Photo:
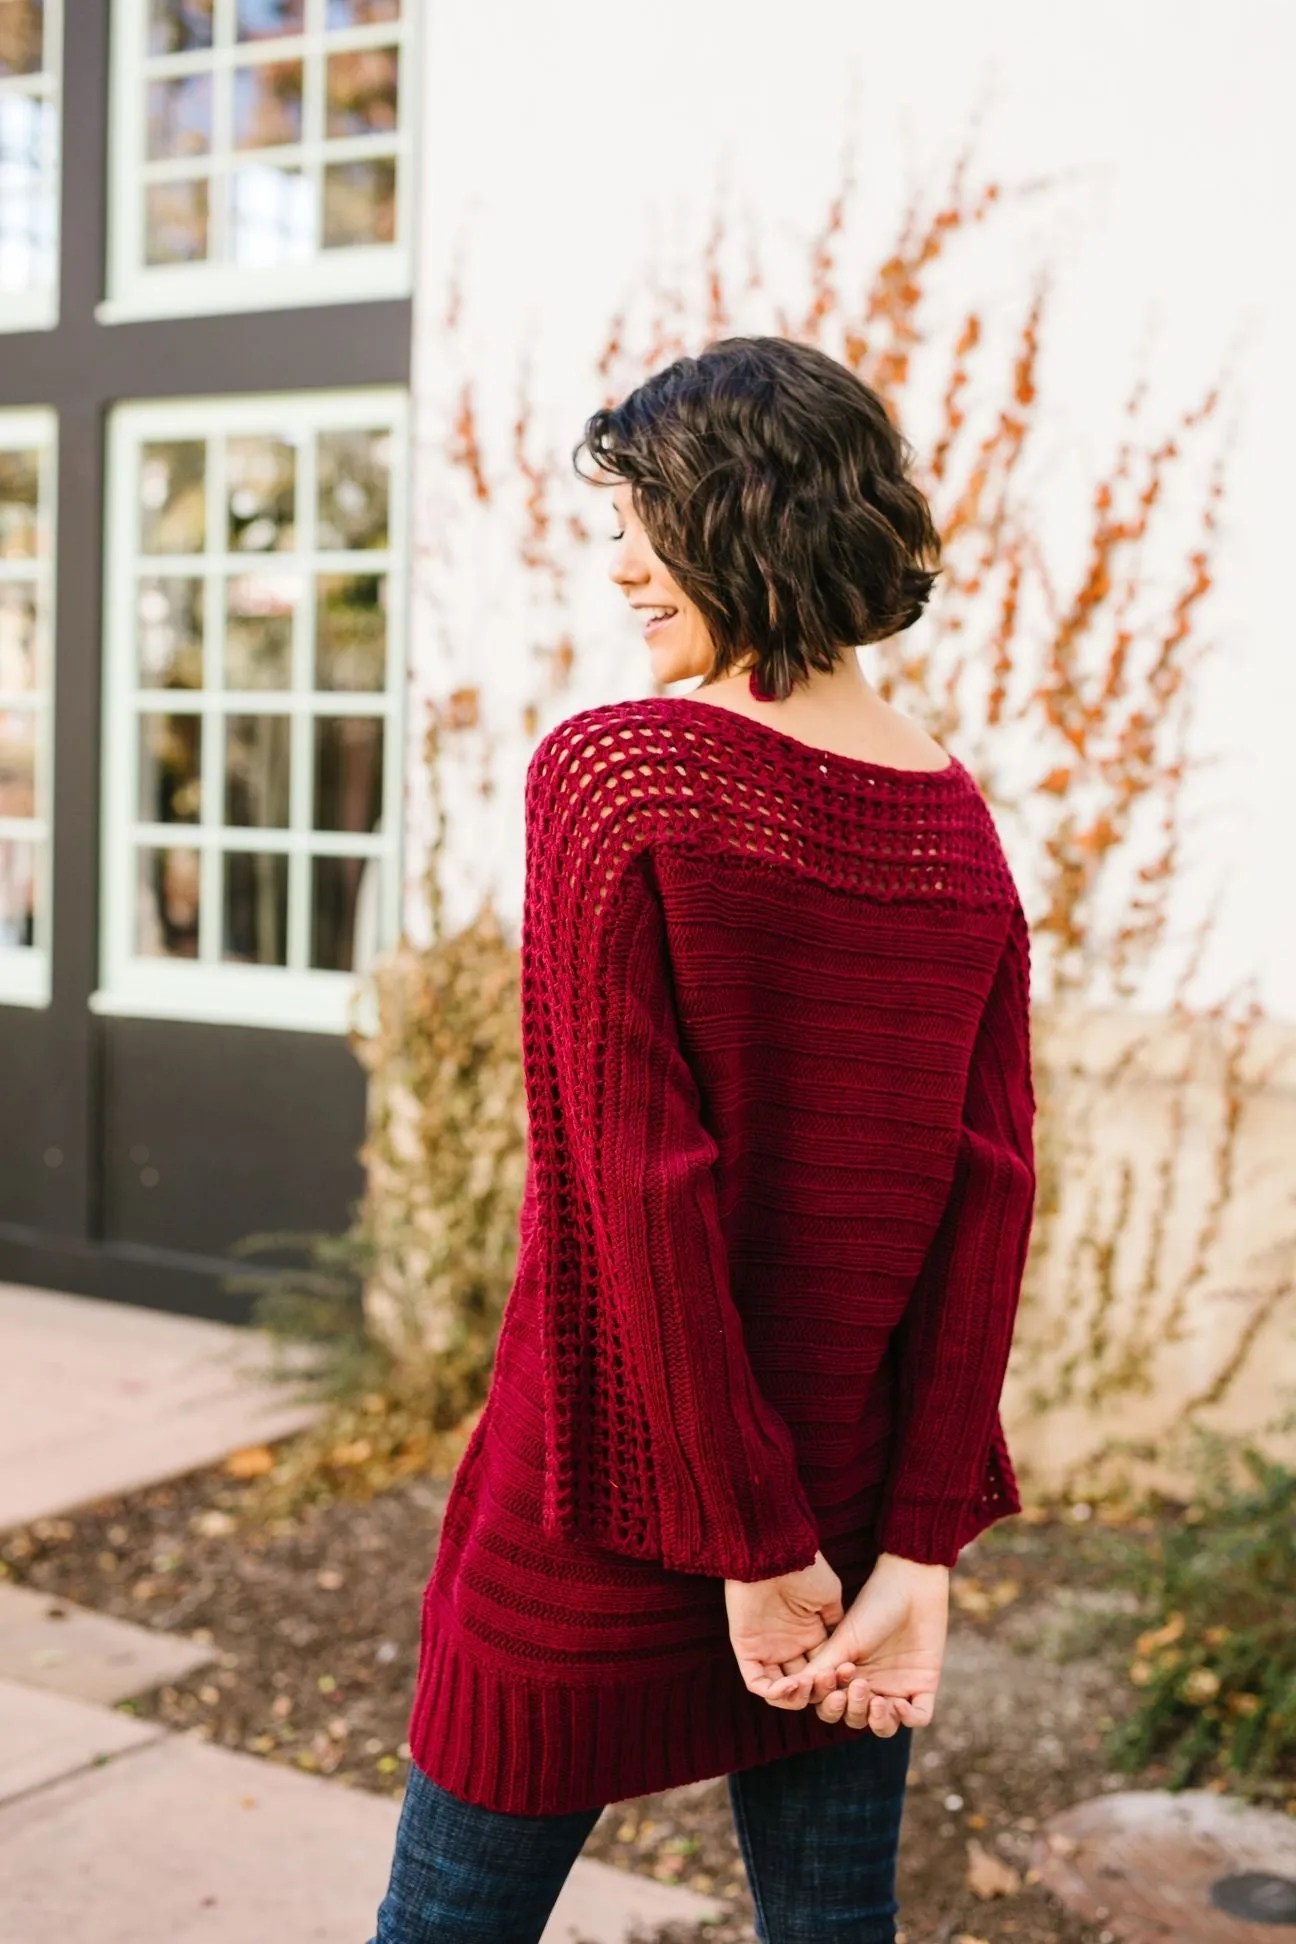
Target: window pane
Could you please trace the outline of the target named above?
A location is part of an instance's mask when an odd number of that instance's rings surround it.
[[[139,817],[146,822],[197,822],[201,807],[201,716],[188,714],[143,714],[140,719],[139,752]]]
[[[369,960],[377,941],[377,900],[380,867],[375,859],[323,857],[312,860],[311,968],[349,973]]]
[[[282,855],[231,853],[224,857],[224,885],[222,955],[226,961],[283,966],[287,963],[288,859]]]
[[[43,0],[0,0],[0,76],[31,74],[41,71],[43,63]]]
[[[145,193],[145,258],[149,265],[205,260],[208,250],[208,180],[201,178],[148,184]]]
[[[382,691],[386,681],[387,612],[387,576],[322,575],[317,577],[315,687],[322,691]]]
[[[151,81],[148,90],[148,155],[151,160],[207,153],[211,145],[212,84],[211,75],[199,73]]]
[[[392,438],[388,431],[346,430],[319,434],[317,458],[319,486],[318,543],[321,548],[356,549],[381,548],[388,546],[388,516]]]
[[[373,832],[381,817],[383,770],[383,722],[372,718],[318,718],[315,724],[314,828],[323,831]]]
[[[400,18],[400,0],[328,0],[326,23],[329,28],[342,28],[388,21]]]
[[[227,719],[225,761],[225,824],[238,827],[280,828],[288,825],[290,813],[289,781],[291,724],[287,716],[238,716]]]
[[[0,711],[0,817],[32,818],[35,814],[36,718],[29,710]]]
[[[290,549],[294,544],[295,447],[286,441],[267,436],[231,438],[227,441],[228,517],[228,545],[232,551],[261,551]]]
[[[149,51],[153,54],[175,53],[210,47],[212,43],[213,0],[151,0],[149,39]]]
[[[393,157],[326,165],[324,173],[324,210],[323,247],[331,248],[390,243],[395,239],[396,164]]]
[[[140,551],[146,554],[203,552],[205,542],[205,502],[204,495],[206,446],[203,441],[153,442],[142,447],[139,486],[141,521]]]
[[[300,141],[302,131],[303,65],[301,61],[286,62],[261,62],[236,68],[234,76],[234,147],[242,149],[268,147]]]
[[[273,575],[239,575],[228,584],[224,668],[224,686],[232,690],[285,689],[291,686],[293,617],[302,584],[299,575],[285,574]]]
[[[35,843],[0,839],[0,949],[30,946],[33,942],[36,895],[37,848]]]
[[[138,592],[138,665],[140,686],[147,688],[197,689],[203,687],[203,616],[205,588],[200,578],[146,576],[140,582]]]
[[[0,559],[31,559],[37,556],[39,545],[38,502],[39,480],[39,452],[27,449],[0,450]]]
[[[239,40],[260,39],[301,32],[304,24],[304,0],[236,0],[236,33]]]
[[[142,848],[138,854],[136,926],[135,950],[140,956],[191,958],[197,957],[200,895],[200,858],[197,850],[177,848]]]
[[[0,292],[17,293],[49,288],[54,282],[57,251],[57,153],[59,112],[55,102],[19,92],[0,93]]]
[[[235,170],[231,179],[231,257],[235,263],[251,268],[306,262],[314,255],[317,230],[318,197],[315,182],[298,167],[258,163]]]
[[[0,583],[0,694],[29,693],[37,684],[37,599],[34,585],[26,583]]]
[[[327,61],[327,135],[344,136],[393,131],[397,125],[398,51],[394,48],[364,48],[334,54]]]

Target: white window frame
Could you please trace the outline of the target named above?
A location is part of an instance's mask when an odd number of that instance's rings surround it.
[[[56,328],[59,314],[60,217],[61,213],[63,0],[45,0],[42,70],[31,76],[0,76],[0,109],[6,97],[26,97],[51,103],[54,154],[48,159],[53,222],[51,279],[48,284],[24,291],[0,291],[0,333]]]
[[[413,292],[418,62],[415,20],[422,0],[404,0],[399,21],[325,32],[326,0],[307,0],[303,34],[234,45],[235,0],[216,0],[214,48],[177,55],[147,55],[148,0],[115,0],[112,10],[110,179],[107,295],[94,312],[101,323],[405,297]],[[217,172],[256,160],[258,153],[283,164],[299,162],[308,170],[329,162],[393,156],[397,165],[395,242],[318,251],[310,261],[261,269],[224,261],[150,266],[144,262],[144,188],[146,181],[211,173],[206,165],[215,159]],[[211,157],[152,162],[146,160],[148,78],[229,69],[255,45],[258,59],[292,59],[300,52],[307,61],[302,142],[265,151],[233,151],[217,90]],[[397,43],[400,47],[398,126],[394,134],[325,137],[323,89],[310,86],[311,71],[322,75],[323,53]]]
[[[41,452],[38,506],[38,553],[35,561],[0,561],[0,582],[36,581],[38,662],[34,692],[24,697],[0,695],[0,710],[18,705],[36,716],[35,759],[36,791],[35,814],[32,820],[0,817],[0,839],[33,842],[38,850],[33,944],[26,946],[0,946],[0,1004],[46,1007],[50,998],[50,954],[52,931],[52,848],[56,510],[57,502],[57,413],[49,407],[0,409],[0,447],[36,446]]]
[[[366,966],[349,973],[309,968],[310,856],[372,856],[381,870],[376,948],[383,950],[399,935],[403,809],[403,760],[409,512],[408,392],[400,386],[118,404],[108,427],[103,742],[104,819],[101,870],[101,985],[89,1003],[97,1013],[186,1019],[337,1033],[350,1029]],[[138,817],[139,715],[192,711],[210,720],[234,714],[286,714],[293,720],[292,829],[237,828],[237,842],[223,842],[223,775],[212,760],[204,761],[202,821],[153,825]],[[224,575],[274,568],[301,573],[305,591],[295,617],[292,691],[223,691],[212,676],[219,669],[220,633],[211,588]],[[338,553],[315,549],[316,496],[313,433],[390,427],[393,447],[387,548]],[[388,576],[386,688],[382,692],[316,691],[306,678],[314,655],[315,576],[323,570]],[[384,723],[382,829],[369,835],[310,831],[311,721],[323,714],[379,717]],[[260,433],[302,438],[296,472],[296,546],[281,553],[227,552],[223,439]],[[266,851],[304,859],[289,883],[288,949],[298,968],[224,963],[203,954],[220,951],[220,859],[225,850]],[[206,577],[203,690],[149,690],[138,683],[136,585],[140,570]],[[150,441],[200,439],[210,440],[206,473],[206,548],[202,554],[141,554],[138,543],[140,451]],[[200,852],[200,958],[186,961],[146,957],[135,953],[136,852],[141,843]],[[213,733],[203,733],[206,751],[215,751]]]

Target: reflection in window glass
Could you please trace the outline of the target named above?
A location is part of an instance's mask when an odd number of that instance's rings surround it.
[[[302,130],[303,64],[298,60],[289,62],[259,62],[238,67],[234,74],[234,146],[240,149],[271,147],[295,143],[300,140]]]
[[[183,157],[206,153],[211,146],[212,79],[210,74],[174,76],[151,82],[148,93],[148,154],[150,159]]]
[[[386,685],[387,611],[387,576],[369,575],[320,575],[316,583],[316,688],[321,691],[381,691]]]
[[[35,940],[37,850],[33,843],[21,840],[3,839],[0,843],[0,950],[31,947]]]
[[[242,574],[229,580],[225,630],[224,682],[227,690],[287,689],[291,684],[294,615],[301,588],[300,576],[283,573],[275,575]]]
[[[31,710],[0,710],[0,818],[32,819],[36,808],[36,720]]]
[[[286,716],[233,716],[226,722],[225,787],[225,824],[235,827],[286,827],[289,821],[290,803],[289,780],[291,723]]]
[[[57,0],[0,0],[0,327],[16,330],[53,324],[57,266],[60,69]]]
[[[211,47],[213,38],[213,14],[214,0],[150,0],[150,13],[148,47],[151,54],[167,54],[187,52]]]
[[[145,554],[202,552],[204,545],[205,521],[205,441],[162,441],[143,447],[138,484],[140,515],[140,548]]]
[[[36,74],[41,69],[43,61],[44,17],[43,0],[0,0],[0,77]]]
[[[391,456],[391,436],[387,431],[348,430],[321,434],[317,447],[317,467],[319,487],[318,536],[320,547],[349,550],[387,547]]]
[[[318,717],[315,726],[314,828],[319,831],[372,832],[378,827],[382,808],[383,721],[372,717],[347,718]]]
[[[377,886],[373,860],[342,857],[316,857],[312,862],[311,923],[311,966],[318,970],[352,972],[365,962],[367,954],[357,948],[372,927],[372,905]]]
[[[145,208],[146,260],[151,266],[201,261],[207,254],[209,185],[205,176],[191,179],[156,182],[147,186]]]
[[[139,754],[139,818],[146,823],[197,822],[201,812],[201,752],[202,716],[195,713],[177,714],[145,714],[140,717]]]
[[[47,996],[48,907],[46,901],[50,791],[49,709],[52,683],[53,629],[54,413],[44,410],[22,409],[0,413],[0,1000],[42,1003]],[[5,0],[0,0],[0,21],[4,20]]]
[[[280,966],[287,965],[288,857],[269,853],[254,854],[230,852],[224,858],[223,936],[221,956],[225,961]]]
[[[203,682],[203,617],[205,589],[202,579],[145,575],[139,582],[137,605],[139,683],[144,688],[199,689]]]
[[[262,162],[239,168],[232,174],[230,189],[231,254],[234,262],[249,268],[306,262],[314,255],[318,199],[315,182],[296,165],[286,166]]]
[[[142,957],[196,958],[198,952],[201,866],[199,853],[193,849],[171,848],[142,848],[138,854],[135,952]]]
[[[400,17],[400,0],[327,0],[326,23],[330,30],[393,21]]]
[[[394,48],[366,48],[340,52],[328,58],[326,79],[327,133],[332,136],[366,135],[397,128],[398,49]]]
[[[301,32],[304,25],[304,0],[236,0],[236,33],[240,40],[267,38]]]
[[[389,243],[395,238],[396,188],[396,161],[377,158],[331,164],[324,171],[323,247],[327,249]]]
[[[38,604],[37,589],[34,582],[0,582],[0,695],[28,694],[38,685]]]
[[[229,545],[235,551],[259,551],[291,549],[294,545],[295,447],[288,441],[266,437],[230,438],[226,445]]]
[[[39,547],[38,501],[40,472],[40,455],[38,449],[0,449],[0,560],[25,560],[36,558]]]

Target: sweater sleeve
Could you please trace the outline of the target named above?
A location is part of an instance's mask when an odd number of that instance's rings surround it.
[[[961,1548],[996,1519],[1021,1508],[998,1412],[1030,1235],[1035,1187],[1032,1134],[1034,1099],[1030,1072],[1028,943],[1024,917],[1016,909],[971,1054],[953,1183],[941,1222],[898,1331],[899,1418],[877,1533],[878,1549],[928,1563],[953,1564]]]
[[[816,1523],[798,1478],[790,1432],[759,1392],[746,1352],[741,1318],[732,1298],[716,1194],[717,1146],[701,1115],[698,1089],[680,1043],[662,908],[646,851],[626,860],[615,836],[582,814],[565,830],[528,816],[528,890],[523,936],[524,1041],[538,1208],[553,1208],[543,1304],[547,1528],[678,1571],[751,1581],[807,1567],[819,1549]]]

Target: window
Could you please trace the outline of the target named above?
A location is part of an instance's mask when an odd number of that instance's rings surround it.
[[[96,1009],[344,1031],[355,978],[398,927],[400,804],[399,722],[404,670],[406,393],[392,387],[117,406],[110,421],[104,781],[103,973]]]
[[[0,0],[0,331],[52,328],[57,322],[59,155],[62,0]]]
[[[0,1003],[48,1004],[50,905],[49,899],[53,589],[56,423],[54,412],[43,409],[0,411]]]
[[[113,125],[108,298],[96,311],[101,321],[406,295],[411,289],[412,140],[415,64],[411,17],[419,0],[119,0],[113,11]]]

